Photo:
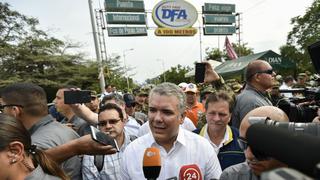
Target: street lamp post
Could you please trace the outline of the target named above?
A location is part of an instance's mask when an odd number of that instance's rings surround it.
[[[128,71],[126,63],[126,52],[128,52],[134,50],[133,48],[129,48],[131,49],[127,49],[123,50],[123,55],[124,65],[125,73],[127,84],[128,92],[130,88],[128,73],[127,71]]]
[[[157,61],[161,61],[162,62],[163,74],[164,82],[166,82],[165,70],[165,66],[164,61],[163,59],[157,59]]]

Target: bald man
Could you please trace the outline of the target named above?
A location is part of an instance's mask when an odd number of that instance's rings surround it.
[[[228,168],[224,170],[220,177],[220,180],[258,180],[261,173],[270,170],[281,167],[285,167],[287,166],[283,163],[273,158],[269,158],[264,160],[257,160],[253,154],[249,146],[247,146],[246,139],[246,134],[247,130],[251,124],[248,122],[249,117],[268,117],[275,120],[282,122],[288,122],[289,120],[286,114],[280,109],[276,107],[270,106],[262,106],[251,111],[245,116],[241,123],[240,127],[240,131],[239,144],[242,144],[243,149],[245,153],[246,158],[246,162],[235,165]]]
[[[268,99],[267,94],[267,90],[273,86],[274,82],[274,78],[275,74],[271,66],[268,62],[261,60],[256,60],[249,63],[246,70],[246,86],[244,90],[236,97],[236,102],[235,107],[233,111],[231,121],[233,127],[239,128],[241,121],[245,116],[249,112],[254,109],[258,107],[265,106],[272,106],[272,102]]]

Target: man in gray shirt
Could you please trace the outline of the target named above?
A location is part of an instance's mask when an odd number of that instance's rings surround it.
[[[233,127],[239,128],[241,121],[245,116],[249,112],[254,109],[261,106],[272,106],[271,102],[267,96],[267,90],[273,86],[274,82],[274,78],[275,74],[271,66],[268,62],[261,60],[256,60],[249,63],[246,70],[246,86],[244,90],[236,97],[236,102],[235,107],[233,111],[231,121]]]
[[[38,148],[44,150],[64,144],[78,138],[79,137],[76,132],[54,120],[52,116],[48,114],[46,95],[45,91],[40,87],[36,85],[29,83],[17,83],[8,86],[4,88],[1,95],[2,101],[3,112],[14,117],[21,122],[28,130],[31,135],[32,143],[38,146]],[[81,159],[77,156],[73,156],[62,164],[63,169],[71,178],[76,180],[81,179]]]
[[[276,107],[270,106],[264,106],[255,109],[249,112],[241,122],[240,131],[239,129],[240,135],[238,141],[240,146],[243,150],[246,158],[246,162],[234,165],[227,168],[223,171],[220,177],[220,180],[258,180],[260,175],[264,172],[275,169],[281,167],[285,167],[287,165],[273,158],[269,157],[265,159],[257,159],[252,152],[251,148],[248,145],[246,139],[246,134],[247,130],[250,126],[249,117],[269,117],[269,118],[284,122],[288,122],[289,120],[286,114],[280,109]]]

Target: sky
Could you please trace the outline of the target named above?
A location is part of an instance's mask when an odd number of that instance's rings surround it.
[[[166,70],[179,64],[192,67],[195,61],[199,62],[205,58],[205,48],[218,48],[223,49],[225,36],[207,36],[201,35],[202,42],[200,46],[200,37],[199,33],[192,37],[160,37],[154,35],[154,28],[151,28],[148,32],[148,36],[136,37],[108,37],[106,31],[104,32],[107,51],[108,56],[120,55],[122,65],[128,66],[133,69],[127,73],[129,76],[140,83],[149,78],[156,77]],[[201,11],[201,7],[205,3],[224,3],[236,5],[236,12],[241,13],[241,31],[240,35],[242,43],[246,43],[256,53],[268,50],[272,50],[279,53],[279,47],[285,44],[288,32],[292,29],[290,22],[291,18],[304,15],[308,7],[312,4],[313,0],[301,0],[297,1],[287,0],[222,0],[218,1],[208,0],[186,0],[195,6],[198,11]],[[9,3],[12,9],[17,11],[23,14],[37,18],[40,23],[39,28],[43,30],[48,31],[49,35],[56,37],[63,40],[69,40],[80,43],[84,46],[80,50],[85,53],[88,58],[96,58],[89,9],[88,0],[30,0],[26,1],[20,0],[0,0],[0,1]],[[144,0],[146,11],[151,12],[153,8],[160,0]],[[104,0],[92,0],[94,9],[103,9]],[[157,27],[152,20],[151,13],[147,13],[148,27]],[[236,35],[228,36],[231,42],[237,42],[238,38]],[[198,27],[200,23],[196,22],[194,26]],[[125,51],[125,63],[123,57]],[[128,49],[134,49],[129,52]]]

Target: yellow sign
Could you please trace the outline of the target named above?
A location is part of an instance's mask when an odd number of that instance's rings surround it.
[[[183,28],[179,29],[163,28],[157,28],[155,31],[155,35],[160,36],[193,36],[197,33],[197,29],[195,28]]]

